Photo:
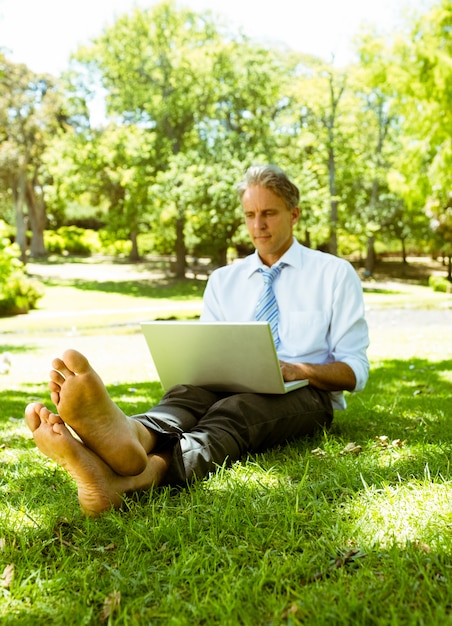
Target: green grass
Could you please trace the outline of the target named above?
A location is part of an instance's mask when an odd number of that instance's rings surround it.
[[[450,461],[452,450],[451,394],[452,384],[452,339],[448,327],[419,328],[414,346],[411,329],[382,328],[375,332],[375,345],[371,347],[372,373],[368,386],[362,393],[348,395],[348,410],[337,414],[330,432],[247,458],[186,489],[164,489],[124,500],[124,511],[107,513],[100,519],[86,519],[80,514],[72,481],[58,466],[38,453],[20,416],[27,401],[48,396],[46,387],[38,377],[30,383],[24,370],[12,386],[4,376],[0,388],[0,624],[89,624],[140,625],[144,624],[253,626],[310,624],[317,625],[419,625],[452,624],[452,502]],[[114,400],[128,413],[138,412],[159,399],[161,391],[158,382],[147,382],[146,372],[126,369],[118,383],[119,372],[110,368],[111,355],[95,348],[102,338],[87,337],[100,365],[108,371],[108,388]],[[37,360],[44,341],[53,335],[45,329],[18,345],[3,339],[5,346],[16,347],[13,358]],[[117,342],[118,328],[104,332]],[[137,335],[123,335],[132,348]],[[10,581],[8,566],[14,566]]]

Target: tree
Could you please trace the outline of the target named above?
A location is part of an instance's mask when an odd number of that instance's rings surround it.
[[[276,118],[282,103],[284,57],[241,39],[239,43],[221,34],[218,26],[209,13],[197,14],[185,9],[176,10],[174,2],[163,2],[149,11],[136,10],[130,15],[123,16],[88,48],[81,50],[77,56],[81,64],[96,72],[107,94],[107,110],[111,120],[125,128],[139,128],[152,150],[145,151],[149,158],[141,160],[141,186],[157,188],[165,178],[175,196],[171,200],[164,189],[162,197],[183,213],[172,222],[174,227],[177,275],[183,276],[185,269],[185,213],[178,200],[180,191],[174,180],[180,180],[180,162],[206,167],[204,188],[211,184],[209,166],[218,165],[218,171],[229,169],[231,160],[253,161],[258,155],[267,159],[274,153]],[[159,214],[167,209],[155,195],[145,213],[154,225],[158,225]],[[132,223],[143,214],[143,204],[130,201],[127,222]],[[130,161],[127,155],[118,153],[114,161],[126,170]],[[126,185],[121,185],[123,196],[119,203],[123,208],[126,196],[132,197]],[[183,193],[190,187],[184,178]],[[206,230],[197,228],[198,236]]]
[[[366,274],[371,276],[374,271],[376,259],[375,252],[375,241],[377,233],[392,223],[396,211],[400,214],[400,203],[393,197],[392,202],[388,182],[388,174],[393,166],[393,156],[398,133],[398,118],[394,103],[394,88],[391,72],[391,56],[384,39],[368,32],[362,32],[357,46],[360,62],[354,73],[354,89],[361,105],[358,115],[359,126],[357,132],[361,146],[360,153],[365,162],[362,172],[362,188],[364,192],[360,205],[361,220],[365,223],[367,252],[365,266]]]
[[[328,251],[336,255],[338,251],[338,229],[340,224],[342,199],[342,180],[344,180],[346,169],[351,165],[348,145],[350,136],[349,131],[350,108],[346,98],[347,72],[337,70],[332,66],[317,59],[302,59],[299,75],[294,78],[291,107],[295,110],[294,127],[296,135],[292,143],[298,154],[298,160],[307,161],[309,170],[314,173],[319,182],[316,203],[322,205],[321,213],[317,212],[317,220],[322,227],[326,221],[326,235]],[[308,183],[312,189],[313,178],[308,176]]]
[[[8,229],[5,222],[0,219],[0,315],[8,315],[26,313],[31,309],[35,308],[37,302],[43,295],[41,285],[29,278],[26,274],[24,265],[19,259],[20,250],[17,244],[11,244],[8,236]]]
[[[44,154],[53,134],[63,128],[65,123],[65,115],[61,98],[53,78],[49,76],[33,74],[25,65],[11,63],[4,58],[1,65],[0,86],[0,184],[5,188],[10,188],[15,211],[16,231],[16,240],[20,247],[22,260],[26,261],[27,243],[27,222],[32,231],[31,256],[42,256],[46,254],[44,243],[43,234],[46,223],[46,210],[43,186],[46,181],[46,176],[42,166]]]
[[[286,88],[288,87],[293,64],[289,55],[276,49],[266,49],[244,37],[225,41],[216,47],[212,69],[212,86],[216,95],[199,129],[201,136],[206,138],[205,147],[209,159],[226,162],[231,157],[248,164],[258,158],[264,158],[268,161],[274,160],[277,154],[280,116],[287,106]]]
[[[207,164],[197,159],[195,154],[181,155],[174,156],[168,169],[159,173],[151,190],[151,199],[158,208],[159,219],[151,225],[156,237],[164,241],[170,227],[173,234],[173,245],[183,245],[183,249],[175,259],[184,259],[188,252],[195,256],[210,256],[216,266],[225,265],[227,261],[227,251],[233,244],[234,236],[243,220],[235,188],[236,184],[243,173],[239,163],[230,163],[226,170],[222,164]]]
[[[128,221],[136,223],[142,213],[146,186],[152,185],[158,172],[167,170],[173,157],[191,149],[200,142],[195,128],[202,118],[212,98],[212,91],[210,83],[212,46],[220,40],[214,22],[208,14],[198,14],[184,9],[176,10],[174,2],[164,2],[148,10],[136,10],[130,15],[123,15],[95,41],[93,46],[81,50],[78,55],[79,62],[96,72],[107,94],[106,98],[108,115],[126,128],[131,128],[131,124],[142,131],[152,149],[146,162],[140,164],[146,166],[146,175],[141,177],[140,187],[144,194],[139,203],[135,202],[138,185],[134,185],[136,193],[131,194],[128,186],[122,185],[117,190],[125,195],[118,202],[123,208],[127,205]],[[180,274],[186,262],[178,255],[183,255],[184,245],[179,239],[182,235],[178,228],[176,247]],[[113,199],[113,205],[119,204]]]
[[[150,210],[148,192],[150,174],[152,175],[153,146],[149,140],[149,135],[146,130],[134,124],[122,125],[110,124],[100,130],[89,132],[89,142],[86,136],[72,136],[69,142],[69,135],[65,140],[65,147],[70,150],[70,160],[67,166],[70,172],[71,186],[63,192],[66,198],[77,195],[92,207],[98,207],[101,213],[108,214],[107,228],[118,237],[130,240],[131,245],[130,259],[136,261],[141,257],[138,248],[138,234],[147,226]],[[56,176],[61,173],[62,163],[54,161],[52,169]]]
[[[448,255],[452,253],[450,246],[451,235],[450,208],[450,199],[452,187],[452,89],[452,66],[450,60],[452,56],[452,6],[449,0],[441,0],[426,14],[415,18],[409,33],[395,42],[394,51],[398,58],[398,84],[400,105],[404,116],[403,131],[406,137],[399,165],[402,176],[399,186],[408,205],[421,206],[424,213],[431,221],[434,245]]]

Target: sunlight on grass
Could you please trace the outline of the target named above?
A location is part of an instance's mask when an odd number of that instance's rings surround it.
[[[33,514],[31,515],[25,504],[20,507],[9,506],[7,522],[11,533],[12,532],[22,531],[28,528],[40,528],[46,525],[48,515],[46,510],[42,509],[41,513],[39,514],[34,506],[31,509]]]
[[[401,546],[417,541],[425,543],[429,548],[451,552],[450,535],[452,516],[450,505],[451,492],[449,484],[435,484],[427,480],[417,481],[396,485],[387,485],[380,489],[368,485],[360,495],[355,494],[354,499],[344,506],[341,514],[349,517],[352,522],[356,542],[370,546],[377,545],[383,548],[395,543]]]
[[[17,432],[22,434],[23,438],[21,442],[18,440],[16,445],[2,435],[3,446],[0,456],[0,462],[2,469],[0,484],[0,492],[3,499],[9,503],[6,509],[0,508],[0,527],[4,533],[8,528],[8,534],[23,533],[24,530],[32,528],[36,530],[46,528],[49,523],[49,511],[46,501],[56,490],[55,486],[58,481],[58,475],[55,476],[55,472],[62,472],[55,463],[44,457],[34,446],[30,449],[26,443],[32,444],[30,433],[25,427]]]
[[[222,468],[210,479],[206,488],[215,491],[217,490],[222,491],[227,490],[234,486],[244,485],[249,489],[256,491],[259,487],[270,488],[277,488],[281,487],[281,477],[277,469],[272,467],[264,469],[264,468],[255,463],[249,462],[245,464],[241,463],[235,463],[231,468]]]

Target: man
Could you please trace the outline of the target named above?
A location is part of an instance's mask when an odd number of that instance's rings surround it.
[[[303,247],[293,238],[293,228],[299,218],[299,191],[280,168],[268,165],[251,167],[238,188],[248,232],[256,252],[243,260],[217,270],[209,278],[204,297],[203,320],[249,321],[269,314],[285,381],[308,379],[309,385],[282,395],[243,393],[215,393],[199,387],[179,385],[167,391],[158,405],[143,415],[128,417],[111,400],[101,380],[84,356],[71,349],[52,362],[49,386],[58,414],[50,412],[41,402],[26,407],[26,421],[40,450],[67,470],[77,485],[80,505],[86,514],[95,516],[112,507],[119,507],[124,494],[165,484],[183,484],[192,479],[203,477],[225,462],[233,462],[246,453],[265,449],[328,427],[333,419],[333,410],[346,408],[342,390],[357,391],[364,387],[368,376],[367,346],[368,336],[360,282],[352,266],[342,259]],[[272,280],[265,278],[271,267],[274,275]]]

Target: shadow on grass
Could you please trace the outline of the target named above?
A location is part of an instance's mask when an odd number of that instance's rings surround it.
[[[173,298],[183,300],[195,297],[202,297],[205,287],[206,281],[198,279],[187,279],[181,280],[169,278],[161,278],[157,280],[97,281],[92,281],[81,279],[60,279],[51,278],[42,280],[45,285],[51,287],[71,287],[85,291],[94,291],[108,293],[117,293],[128,296],[135,297],[145,297],[154,299]]]

